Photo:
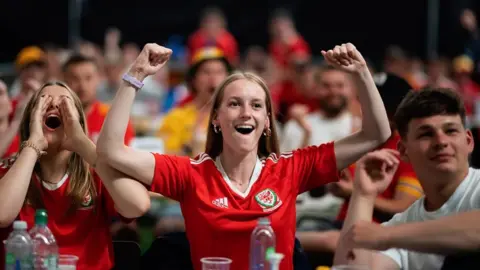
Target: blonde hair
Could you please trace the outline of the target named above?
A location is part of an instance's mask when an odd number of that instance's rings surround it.
[[[67,172],[70,178],[67,194],[72,200],[72,210],[81,207],[83,201],[86,196],[90,195],[93,203],[97,196],[97,194],[90,168],[87,162],[78,154],[73,152],[69,159],[68,163]],[[21,141],[25,141],[29,139],[30,135],[30,120],[32,111],[38,101],[39,98],[43,89],[50,86],[59,86],[65,88],[71,95],[73,99],[75,107],[79,114],[79,121],[84,133],[87,133],[87,128],[86,119],[80,99],[65,83],[57,81],[52,81],[44,84],[32,97],[26,106],[20,127],[20,133]],[[25,202],[36,208],[45,207],[41,198],[43,186],[42,184],[40,189],[32,181],[30,183]],[[41,171],[38,160],[34,167],[34,171],[37,175],[41,175]],[[39,180],[43,182],[43,178]]]
[[[258,154],[261,157],[267,157],[272,153],[279,155],[279,147],[278,138],[276,130],[275,119],[272,99],[268,87],[262,78],[250,72],[235,72],[225,79],[219,86],[215,92],[213,98],[213,105],[210,114],[209,125],[207,133],[207,137],[205,153],[206,153],[213,158],[217,157],[223,150],[223,137],[221,132],[217,133],[215,131],[212,122],[216,116],[224,96],[225,88],[230,84],[238,80],[246,80],[254,83],[260,86],[263,90],[265,92],[266,100],[265,99],[267,114],[269,119],[271,132],[270,132],[269,136],[262,135],[259,141]]]

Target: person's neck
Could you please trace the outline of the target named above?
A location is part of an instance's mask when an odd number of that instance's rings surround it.
[[[40,166],[41,172],[40,178],[44,181],[50,183],[58,183],[62,179],[65,174],[67,170],[68,164],[69,159],[72,154],[73,153],[69,151],[64,150],[56,153],[48,153],[44,156],[42,156],[39,162]]]
[[[421,185],[424,190],[425,198],[425,209],[428,211],[434,211],[440,208],[453,194],[458,187],[466,177],[468,175],[469,169],[468,164],[465,168],[458,172],[449,174],[444,172],[439,172],[433,173],[430,171],[426,173],[422,176],[419,172],[418,177],[420,179],[426,179],[426,181],[421,181],[422,183],[426,183],[426,185]]]
[[[1,118],[0,119],[0,133],[1,133],[5,132],[8,128],[10,124],[9,121],[8,116],[5,117]]]
[[[249,182],[255,168],[257,160],[257,155],[256,150],[246,154],[240,154],[230,150],[224,145],[222,153],[220,155],[220,159],[223,168],[225,172],[231,181],[244,186],[248,185]]]

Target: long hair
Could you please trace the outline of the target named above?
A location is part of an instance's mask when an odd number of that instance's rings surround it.
[[[96,201],[97,194],[90,168],[87,162],[78,154],[73,152],[69,159],[67,167],[67,172],[70,178],[67,194],[72,200],[72,210],[81,207],[85,197],[90,196],[93,203]],[[34,94],[26,106],[20,127],[20,135],[21,141],[25,141],[29,139],[30,135],[30,123],[32,111],[37,103],[43,89],[49,86],[59,86],[65,88],[71,95],[73,99],[75,107],[79,114],[79,121],[82,128],[83,132],[87,133],[87,128],[86,119],[81,102],[76,94],[64,83],[56,81],[45,83],[35,94]],[[28,190],[25,202],[31,205],[35,208],[40,208],[44,206],[41,196],[43,185],[38,186],[31,181]],[[34,168],[34,173],[41,177],[41,169],[38,161],[37,161]],[[43,178],[38,180],[44,182]]]
[[[215,133],[212,121],[216,117],[219,108],[223,100],[225,89],[229,84],[238,80],[247,80],[260,86],[265,93],[266,99],[266,105],[267,113],[270,124],[270,128],[271,132],[270,136],[262,135],[259,141],[258,148],[258,157],[267,157],[272,153],[279,155],[279,146],[272,100],[269,89],[264,81],[258,76],[252,73],[246,72],[235,72],[224,80],[219,86],[215,92],[213,98],[213,105],[210,114],[205,153],[206,153],[213,158],[217,157],[223,150],[223,137],[221,132]]]

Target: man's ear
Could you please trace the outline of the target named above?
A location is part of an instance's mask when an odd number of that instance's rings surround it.
[[[402,140],[400,140],[397,144],[397,150],[399,151],[401,160],[405,162],[409,162],[409,159],[407,151],[405,144],[406,143]]]

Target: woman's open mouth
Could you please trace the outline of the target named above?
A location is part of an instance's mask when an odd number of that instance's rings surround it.
[[[51,130],[54,130],[60,127],[62,124],[61,120],[59,116],[54,114],[50,114],[52,115],[47,116],[44,123],[47,128]]]

